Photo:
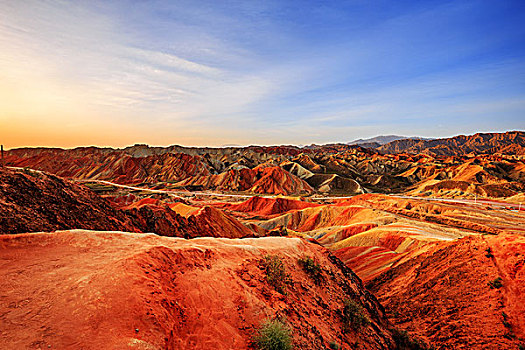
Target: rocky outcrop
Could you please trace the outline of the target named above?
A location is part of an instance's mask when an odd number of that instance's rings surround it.
[[[51,231],[72,228],[80,228],[96,230],[112,230],[139,231],[137,228],[125,214],[115,209],[105,200],[87,188],[53,175],[31,170],[20,171],[0,168],[0,234],[8,234],[39,231]]]

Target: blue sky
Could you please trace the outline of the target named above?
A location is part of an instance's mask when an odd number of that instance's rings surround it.
[[[295,144],[341,142],[384,134],[393,134],[441,137],[489,131],[524,130],[525,123],[525,3],[521,1],[210,1],[0,1],[0,94],[0,137],[8,147],[98,145],[121,146],[142,142],[154,145]]]

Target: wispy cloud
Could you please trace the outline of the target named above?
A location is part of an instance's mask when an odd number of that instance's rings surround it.
[[[219,77],[223,73],[220,69],[181,58],[175,55],[157,51],[148,50],[133,48],[125,48],[123,52],[129,52],[129,58],[133,60],[140,60],[153,67],[157,67],[171,70],[187,72],[210,76],[215,76]]]
[[[146,43],[122,35],[110,17],[102,16],[91,9],[80,8],[71,12],[68,3],[52,2],[36,2],[28,6],[32,11],[24,12],[15,5],[3,4],[2,32],[3,56],[1,62],[3,71],[8,72],[9,80],[4,87],[7,91],[9,84],[21,85],[15,107],[2,109],[11,113],[22,106],[39,100],[38,96],[49,95],[50,100],[67,99],[89,113],[102,114],[123,122],[131,116],[147,121],[152,124],[168,122],[172,125],[194,123],[200,118],[210,121],[214,116],[238,112],[245,106],[272,90],[270,82],[256,72],[247,73],[233,69],[221,68],[180,57],[174,53],[142,48]],[[66,112],[71,106],[56,104],[56,108]],[[209,46],[216,48],[220,45],[216,42]],[[42,90],[42,85],[55,88]],[[226,52],[227,46],[220,49]]]

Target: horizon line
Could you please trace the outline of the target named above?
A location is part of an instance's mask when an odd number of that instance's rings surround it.
[[[122,146],[98,145],[80,145],[71,147],[51,146],[23,146],[11,148],[6,148],[4,144],[4,151],[8,151],[20,149],[52,149],[73,150],[83,148],[95,148],[104,149],[125,150],[123,149],[139,146],[145,146],[149,148],[168,148],[172,147],[191,148],[206,148],[215,149],[261,147],[292,147],[303,148],[313,146],[347,145],[353,142],[360,140],[366,141],[375,138],[385,136],[396,136],[406,140],[411,139],[421,139],[421,141],[427,141],[449,139],[462,136],[472,136],[480,134],[501,134],[525,132],[525,130],[509,130],[500,132],[492,131],[481,131],[470,134],[458,134],[447,137],[435,137],[407,136],[388,134],[390,135],[379,135],[368,138],[349,141],[337,141],[319,144],[315,143],[295,144],[249,144],[241,145],[229,144],[218,146],[188,145],[178,144],[158,145],[139,142]],[[354,144],[357,146],[360,144]]]

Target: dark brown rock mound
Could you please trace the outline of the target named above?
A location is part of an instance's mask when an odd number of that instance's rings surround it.
[[[78,228],[97,230],[112,230],[139,231],[123,213],[111,207],[109,203],[84,186],[79,185],[52,175],[30,170],[15,170],[0,168],[0,234],[6,234],[40,231],[52,231],[61,229]]]
[[[148,198],[143,200],[144,204],[120,209],[121,205],[108,201],[86,187],[65,179],[39,171],[0,169],[0,229],[0,234],[61,230],[66,229],[83,229],[107,231],[150,232],[165,236],[190,238],[205,236],[236,238],[255,236],[255,232],[243,225],[234,218],[213,208],[206,207],[201,209],[198,214],[187,217],[180,215],[163,202]]]

